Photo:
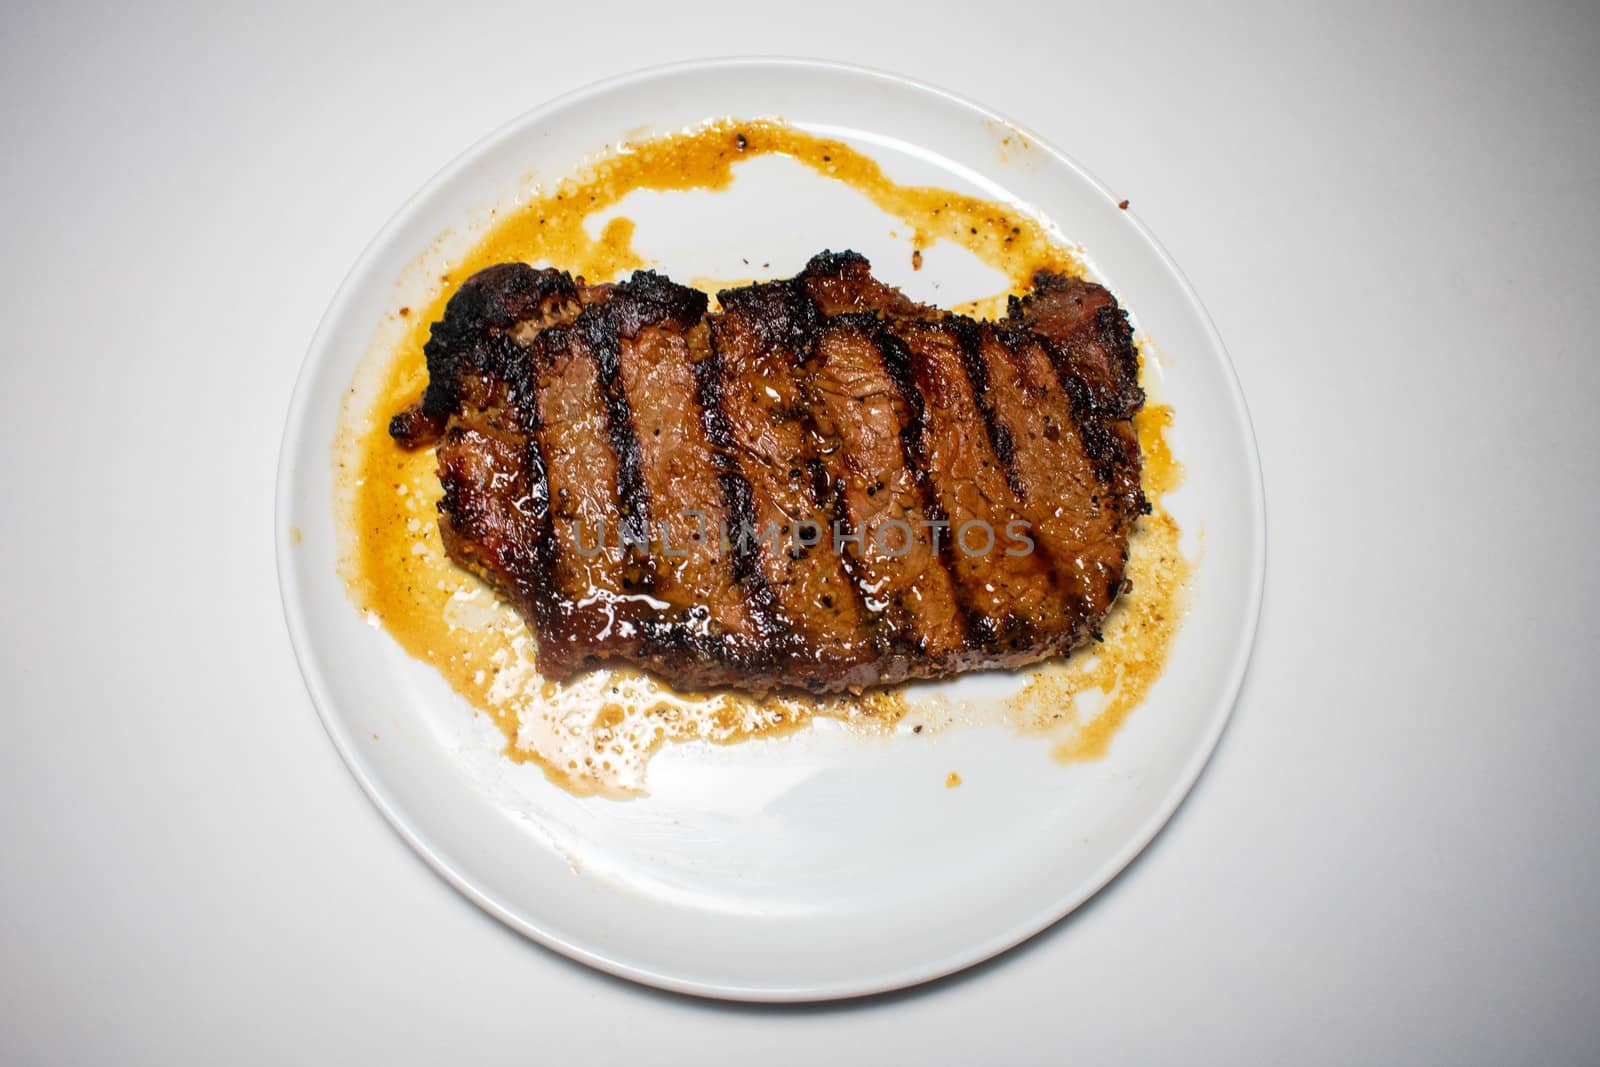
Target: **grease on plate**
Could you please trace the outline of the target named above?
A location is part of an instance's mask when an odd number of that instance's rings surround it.
[[[414,401],[427,382],[422,348],[458,282],[492,263],[516,260],[559,266],[596,284],[650,265],[633,249],[633,221],[618,215],[592,235],[585,222],[637,190],[722,190],[734,182],[739,161],[763,154],[782,154],[851,187],[905,227],[916,255],[941,240],[953,242],[1001,272],[1020,293],[1039,268],[1082,275],[1083,264],[1036,220],[1012,207],[938,188],[897,185],[871,159],[845,144],[770,121],[721,121],[683,133],[619,146],[581,172],[495,216],[474,246],[442,273],[428,305],[399,307],[400,342],[368,368],[372,387],[348,392],[334,449],[342,569],[349,593],[371,625],[385,629],[407,653],[429,664],[505,735],[507,756],[539,765],[552,780],[575,793],[626,796],[644,792],[648,759],[663,743],[697,740],[724,743],[791,732],[823,715],[872,732],[890,732],[906,712],[906,698],[899,689],[831,697],[677,692],[644,671],[600,669],[560,685],[540,677],[531,633],[516,613],[444,554],[434,510],[440,493],[431,450],[403,451],[387,435],[388,416]],[[1107,621],[1104,644],[1028,672],[1024,689],[1007,703],[1005,714],[1018,727],[1050,733],[1060,759],[1097,756],[1159,673],[1178,620],[1186,565],[1177,547],[1178,529],[1160,499],[1182,476],[1164,441],[1172,410],[1152,405],[1138,419],[1147,491],[1155,508],[1133,534],[1128,574],[1133,584]],[[987,317],[1004,311],[1005,292],[954,309]],[[696,278],[696,287],[715,288],[714,280]]]
[[[1104,756],[1114,735],[1161,674],[1168,648],[1180,621],[1190,564],[1179,549],[1180,528],[1161,501],[1181,483],[1183,473],[1166,440],[1174,415],[1169,405],[1150,405],[1136,415],[1135,424],[1143,457],[1143,485],[1153,511],[1141,519],[1130,541],[1126,573],[1133,586],[1120,597],[1103,630],[1103,643],[1078,650],[1074,655],[1041,664],[1029,671],[1027,685],[1007,702],[1014,721],[1025,728],[1054,735],[1053,755],[1064,763]]]

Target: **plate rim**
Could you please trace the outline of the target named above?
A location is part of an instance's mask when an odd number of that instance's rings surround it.
[[[461,151],[408,197],[375,233],[348,270],[319,321],[297,373],[281,438],[275,484],[274,543],[280,598],[296,663],[316,712],[345,765],[388,824],[433,871],[474,904],[525,937],[568,958],[614,976],[672,992],[714,999],[772,1003],[829,1001],[863,997],[923,985],[998,956],[1056,925],[1115,880],[1168,825],[1208,765],[1234,712],[1253,657],[1261,616],[1268,546],[1264,481],[1258,440],[1234,363],[1212,318],[1187,277],[1162,244],[1131,211],[1126,218],[1175,282],[1220,357],[1223,383],[1244,438],[1251,476],[1246,478],[1249,512],[1247,527],[1252,545],[1246,613],[1220,699],[1198,744],[1144,824],[1089,875],[1041,910],[965,949],[903,973],[805,986],[756,986],[691,979],[635,965],[552,934],[486,892],[444,858],[391,803],[370,772],[360,750],[332,710],[333,702],[318,666],[301,599],[301,587],[290,560],[294,543],[290,519],[293,463],[310,407],[310,384],[334,326],[352,300],[358,279],[368,274],[380,248],[434,192],[487,151],[545,117],[587,97],[677,75],[713,70],[790,68],[878,80],[902,90],[933,96],[955,107],[1026,134],[1038,148],[1114,203],[1115,195],[1084,166],[1032,130],[971,99],[908,76],[867,66],[815,58],[753,55],[705,58],[654,65],[584,84],[519,113]]]

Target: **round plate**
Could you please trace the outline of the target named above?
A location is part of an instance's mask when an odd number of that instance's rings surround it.
[[[815,61],[733,60],[661,68],[590,86],[529,113],[470,149],[407,203],[364,253],[334,299],[308,353],[288,415],[278,484],[277,555],[288,626],[312,697],[341,755],[387,819],[430,864],[476,903],[537,942],[609,972],[678,991],[739,999],[804,1000],[860,995],[918,983],[993,956],[1053,923],[1104,885],[1157,833],[1199,774],[1231,711],[1253,640],[1264,568],[1264,518],[1258,461],[1243,399],[1217,333],[1176,266],[1116,198],[1064,155],[980,107],[903,78]],[[1060,765],[1043,740],[994,725],[872,739],[826,722],[791,736],[729,746],[671,745],[651,764],[649,797],[626,801],[576,797],[548,783],[537,768],[505,759],[499,732],[356,611],[339,576],[331,455],[341,401],[364,357],[390,343],[394,308],[424,294],[429,271],[469,244],[490,207],[511,202],[534,180],[562,178],[606,146],[727,116],[771,117],[857,145],[900,182],[941,186],[1011,202],[1055,225],[1132,313],[1137,331],[1160,351],[1152,387],[1177,410],[1173,443],[1188,480],[1167,502],[1191,539],[1203,538],[1186,617],[1163,675],[1099,761]],[[742,277],[754,272],[789,275],[822,247],[861,249],[885,280],[944,305],[989,294],[1001,285],[937,245],[914,276],[904,238],[843,186],[777,160],[747,164],[719,210],[650,194],[625,208],[638,224],[636,247],[674,277]],[[951,770],[966,784],[946,789]]]

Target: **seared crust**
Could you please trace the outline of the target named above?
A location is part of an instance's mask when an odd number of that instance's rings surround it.
[[[797,686],[821,693],[1026,663],[1070,650],[1095,635],[1123,585],[1128,535],[1145,509],[1133,417],[1144,402],[1128,319],[1104,288],[1044,272],[1000,323],[979,322],[916,303],[872,277],[866,259],[844,251],[816,256],[797,277],[720,292],[721,313],[707,315],[707,296],[646,270],[617,285],[587,286],[563,272],[504,263],[474,275],[452,299],[425,348],[431,380],[419,403],[393,417],[390,434],[409,448],[438,442],[441,533],[450,556],[488,581],[528,619],[538,640],[541,671],[558,679],[605,661],[643,666],[688,689],[727,685],[758,691]]]

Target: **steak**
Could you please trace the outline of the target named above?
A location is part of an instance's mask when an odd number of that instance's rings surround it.
[[[845,690],[1024,664],[1064,653],[1094,638],[1123,586],[1129,535],[1146,506],[1133,418],[1144,402],[1128,318],[1104,287],[1043,271],[1000,321],[980,321],[916,303],[873,277],[866,259],[847,251],[817,255],[797,277],[724,290],[712,314],[705,294],[645,270],[618,284],[590,286],[562,271],[508,262],[473,275],[451,299],[425,348],[430,382],[418,403],[393,417],[389,432],[403,447],[437,446],[440,528],[448,555],[490,583],[532,626],[541,672],[556,680],[604,663],[646,667],[681,688]]]

